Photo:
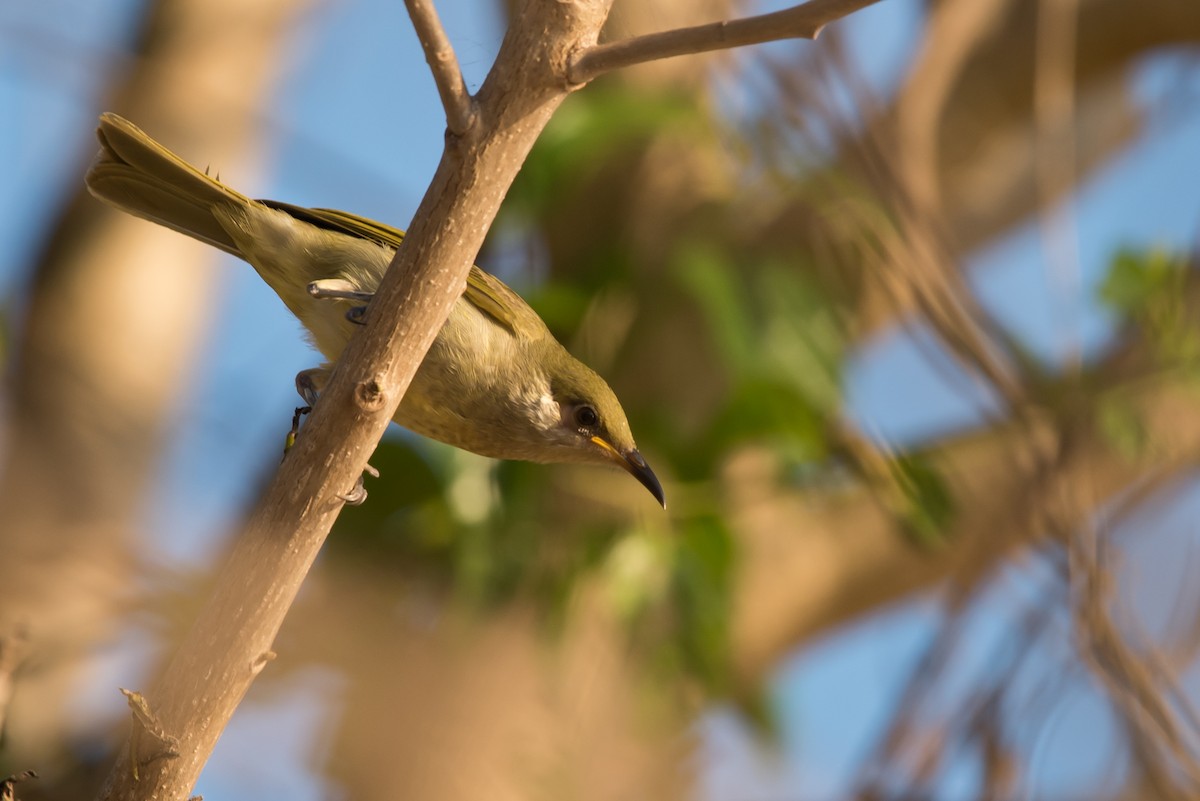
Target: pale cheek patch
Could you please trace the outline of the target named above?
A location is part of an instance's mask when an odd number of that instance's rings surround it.
[[[537,399],[536,414],[539,426],[544,430],[549,430],[562,424],[561,413],[562,415],[560,406],[549,393],[544,393]]]

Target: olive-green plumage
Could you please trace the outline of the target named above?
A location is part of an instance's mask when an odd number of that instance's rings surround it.
[[[466,288],[434,342],[397,410],[394,420],[412,431],[485,456],[541,462],[587,462],[618,465],[630,472],[662,503],[662,488],[638,452],[621,405],[602,377],[570,355],[554,338],[538,316],[511,288],[474,266]],[[316,347],[331,362],[337,359],[355,329],[345,313],[374,294],[404,232],[342,211],[303,208],[279,202],[249,199],[194,168],[118,115],[103,114],[98,131],[101,150],[86,179],[94,196],[131,214],[174,229],[241,258],[250,263],[308,330]],[[309,385],[320,390],[329,365],[302,374]]]

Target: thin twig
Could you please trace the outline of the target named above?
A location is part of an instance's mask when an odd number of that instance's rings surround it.
[[[27,770],[17,774],[9,775],[0,781],[0,801],[15,801],[15,785],[26,780],[40,778],[39,774],[33,770]]]
[[[1068,581],[1074,590],[1072,612],[1076,629],[1076,646],[1082,658],[1102,684],[1115,709],[1123,718],[1134,748],[1141,748],[1149,778],[1162,788],[1179,789],[1178,781],[1189,780],[1184,797],[1194,797],[1195,788],[1200,785],[1200,761],[1188,746],[1183,730],[1190,718],[1181,721],[1171,705],[1170,691],[1146,664],[1145,655],[1135,652],[1117,625],[1110,610],[1112,591],[1112,572],[1106,564],[1106,544],[1097,528],[1088,521],[1068,542]],[[1147,644],[1142,650],[1153,650]]]
[[[590,47],[575,53],[568,67],[567,76],[571,83],[581,85],[606,72],[654,60],[791,38],[815,39],[824,26],[864,7],[874,4],[877,0],[811,0],[804,4],[773,13],[650,34]]]
[[[432,0],[405,0],[406,6],[432,74],[446,113],[448,130],[454,135],[462,136],[474,125],[476,117],[475,101],[468,90],[452,46],[444,30]]]

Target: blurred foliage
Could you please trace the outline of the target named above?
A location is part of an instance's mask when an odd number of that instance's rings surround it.
[[[1099,398],[1097,413],[1097,422],[1100,431],[1107,441],[1113,445],[1120,454],[1131,460],[1138,458],[1144,454],[1149,442],[1144,421],[1134,405],[1118,395],[1111,395]]]
[[[598,172],[606,170],[668,128],[672,133],[703,137],[708,135],[709,123],[696,104],[696,98],[688,94],[626,92],[609,83],[600,83],[583,93],[574,95],[562,106],[536,143],[506,201],[503,223],[512,224],[514,216],[534,221],[543,219],[557,207],[565,187],[585,186]]]
[[[1099,289],[1100,298],[1113,309],[1125,315],[1145,315],[1153,307],[1166,302],[1170,295],[1180,296],[1186,280],[1185,262],[1158,249],[1138,250],[1123,247],[1113,258],[1106,276]]]
[[[1200,388],[1200,332],[1188,310],[1194,280],[1186,258],[1152,247],[1143,249],[1123,248],[1115,254],[1098,292],[1100,300],[1112,310],[1138,329],[1154,355],[1159,369],[1171,371]],[[1097,397],[1096,425],[1107,441],[1122,454],[1131,460],[1145,455],[1150,443],[1145,422],[1131,396],[1137,386],[1110,389]]]
[[[797,464],[810,462],[827,456],[827,421],[837,413],[840,401],[840,371],[845,344],[842,332],[823,293],[800,271],[784,262],[748,265],[714,247],[687,244],[678,253],[676,277],[701,310],[717,356],[731,383],[727,397],[712,420],[711,437],[703,451],[689,453],[694,467],[709,475],[733,448],[749,442],[766,445]]]
[[[889,466],[894,485],[899,491],[900,501],[894,509],[905,533],[916,544],[923,547],[937,547],[947,544],[947,534],[954,510],[953,498],[940,471],[923,454],[906,454],[889,461]]]
[[[1190,273],[1186,259],[1155,248],[1137,250],[1126,248],[1115,255],[1099,291],[1100,299],[1112,309],[1141,328],[1163,366],[1183,371],[1190,379],[1200,379],[1200,333],[1188,309],[1188,296]]]

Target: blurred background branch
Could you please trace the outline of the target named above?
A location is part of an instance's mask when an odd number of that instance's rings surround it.
[[[135,535],[154,491],[162,453],[192,378],[220,277],[212,255],[168,231],[147,231],[139,222],[99,206],[76,180],[34,256],[5,383],[6,441],[0,473],[0,505],[5,510],[0,547],[8,568],[0,585],[0,640],[23,651],[14,671],[15,689],[6,722],[6,763],[70,758],[63,752],[74,738],[95,736],[112,724],[75,713],[69,703],[71,688],[89,670],[139,602],[131,591],[142,553]],[[106,101],[185,146],[202,143],[212,157],[231,167],[250,157],[255,108],[278,74],[282,32],[302,7],[293,2],[269,2],[242,9],[236,3],[169,0],[152,5],[130,45],[132,58],[112,65],[113,82]],[[88,159],[83,147],[67,155],[81,177]]]

